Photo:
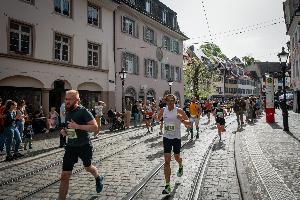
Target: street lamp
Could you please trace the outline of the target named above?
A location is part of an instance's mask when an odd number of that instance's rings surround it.
[[[279,59],[281,67],[283,80],[283,92],[284,98],[282,103],[282,107],[283,125],[283,130],[285,131],[289,131],[288,118],[288,113],[286,101],[286,89],[285,85],[286,71],[286,64],[288,57],[289,54],[286,52],[285,51],[283,46],[282,48],[282,52],[277,55]]]
[[[127,76],[127,72],[124,68],[123,66],[122,69],[119,73],[120,78],[122,82],[122,113],[123,113],[125,112],[124,107],[124,100],[125,102],[124,95],[124,82]]]
[[[169,92],[171,95],[171,89],[173,82],[174,81],[170,78],[168,81],[169,88]]]

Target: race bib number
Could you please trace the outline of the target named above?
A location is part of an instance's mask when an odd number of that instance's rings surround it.
[[[166,124],[165,127],[165,133],[169,134],[175,131],[175,125],[173,124]]]
[[[68,135],[68,139],[76,139],[77,137],[77,135],[75,129],[66,129],[67,135]]]
[[[223,117],[223,112],[217,112],[217,116],[219,117]]]
[[[148,115],[146,115],[147,120],[150,116]]]

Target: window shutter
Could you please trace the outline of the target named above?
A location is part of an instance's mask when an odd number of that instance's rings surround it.
[[[157,79],[158,75],[158,62],[156,61],[154,61],[154,78]]]
[[[173,81],[174,79],[174,72],[175,74],[174,70],[174,66],[170,66],[171,71],[170,69],[171,74],[170,72],[170,77]]]
[[[157,34],[154,30],[154,45],[158,46],[157,45]]]
[[[179,82],[183,81],[182,80],[182,68],[180,66],[179,71]]]
[[[134,74],[138,74],[138,56],[136,55],[134,55],[133,62],[133,68],[134,66],[133,72]]]
[[[135,36],[136,37],[138,38],[139,36],[139,28],[138,23],[135,22],[135,34],[134,32]]]
[[[124,25],[124,20],[125,20],[124,16],[121,16],[121,32],[127,32],[123,29],[125,28]]]
[[[148,63],[147,59],[144,59],[144,76],[147,77],[147,61]]]
[[[139,72],[139,57],[138,56],[134,57],[137,59],[135,59],[136,65],[136,73],[138,76]]]
[[[161,65],[161,79],[165,79],[166,75],[165,74],[165,66],[162,62]]]
[[[127,72],[127,69],[125,65],[126,65],[126,53],[124,52],[122,52],[121,63],[121,67],[125,67],[124,68]]]
[[[143,27],[143,40],[146,41],[147,41],[147,29],[144,25]]]

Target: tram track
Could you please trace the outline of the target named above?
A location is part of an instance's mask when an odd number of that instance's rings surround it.
[[[18,175],[12,178],[7,179],[6,181],[4,177],[0,178],[3,180],[0,183],[0,188],[6,185],[14,182],[19,181],[24,178],[28,178],[28,177],[52,168],[52,167],[59,166],[62,162],[61,158],[64,151],[64,149],[59,150],[61,151],[45,155],[41,157],[32,159],[22,163],[23,164],[25,164],[33,161],[38,159],[51,160],[56,158],[58,160],[54,162],[52,162],[43,166],[39,166],[39,164],[35,164],[38,166],[36,168],[28,172],[23,173],[25,172],[21,170],[20,169],[20,164],[16,165],[14,163],[11,167],[7,167],[6,169],[10,169],[10,171],[14,171],[15,174],[19,172],[20,170],[20,175]],[[102,142],[109,139],[116,138],[123,135],[136,130],[138,129],[132,129],[130,130],[102,138],[98,138],[92,141],[95,142],[100,141]],[[117,143],[122,141],[127,138],[120,138],[120,139],[113,142],[108,142],[102,146],[98,147],[99,145],[96,146],[96,148],[93,148],[93,151],[103,149],[111,145],[117,144]],[[34,166],[33,162],[32,164],[31,162],[30,167]],[[57,155],[53,155],[55,154],[59,154]],[[12,168],[15,167],[16,169]]]
[[[0,171],[7,170],[5,169],[10,169],[15,166],[23,164],[34,161],[35,160],[42,159],[48,156],[59,153],[64,151],[64,148],[58,148],[60,149],[55,149],[50,151],[50,152],[40,154],[33,156],[28,156],[28,157],[15,160],[15,162],[9,163],[1,167],[0,166]],[[114,135],[108,135],[110,136],[100,138],[92,139],[91,138],[92,142],[96,142],[98,141],[107,139],[121,135],[123,135],[129,132],[140,129],[140,128],[144,128],[144,126],[141,126],[141,127],[130,129],[117,133],[110,132]],[[1,188],[1,184],[0,182],[0,186]],[[5,163],[4,161],[3,163]]]
[[[212,150],[213,145],[219,136],[217,135],[216,134],[212,141],[205,153],[197,171],[196,176],[195,176],[193,181],[194,183],[188,197],[189,200],[196,199],[198,198],[197,195],[200,191],[199,190],[201,187],[204,171],[205,173],[205,166],[208,162],[209,160],[209,156]],[[162,168],[164,165],[164,161],[163,161],[154,168],[152,169],[150,173],[127,194],[122,200],[129,200],[138,199],[139,196],[143,191],[146,187],[154,178]],[[189,144],[190,140],[189,140],[182,145],[182,151],[184,151],[186,146]],[[214,124],[204,128],[201,132],[203,132],[206,130],[215,126],[215,124]],[[227,123],[226,127],[227,127],[231,124],[237,120],[234,119]],[[227,119],[229,118],[228,116]]]

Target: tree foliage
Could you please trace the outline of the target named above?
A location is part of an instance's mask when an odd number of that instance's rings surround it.
[[[245,66],[245,67],[249,66],[256,61],[255,60],[253,57],[249,56],[245,56],[241,58],[243,59],[242,60]]]

